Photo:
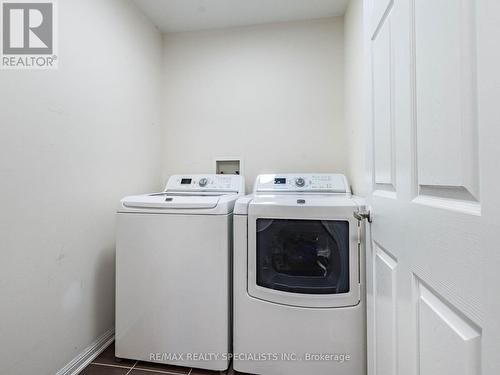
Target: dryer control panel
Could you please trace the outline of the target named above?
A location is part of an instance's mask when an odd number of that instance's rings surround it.
[[[254,188],[254,193],[261,193],[270,192],[275,193],[284,192],[327,193],[350,194],[350,189],[345,176],[341,174],[311,173],[303,173],[301,174],[267,174],[258,176]]]
[[[222,192],[220,193],[231,192],[240,194],[244,194],[244,181],[242,176],[237,175],[199,174],[193,175],[172,175],[168,180],[165,191],[184,192]]]

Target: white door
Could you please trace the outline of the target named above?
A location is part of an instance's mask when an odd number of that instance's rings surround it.
[[[370,148],[372,192],[369,200],[374,214],[367,254],[369,375],[457,375],[500,374],[500,156],[500,2],[496,0],[365,0],[366,42],[370,81],[368,106],[370,115]]]

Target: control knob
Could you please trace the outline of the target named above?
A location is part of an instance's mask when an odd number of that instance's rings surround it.
[[[199,186],[202,187],[206,186],[208,182],[207,178],[201,178],[199,181]]]
[[[295,183],[298,188],[299,187],[304,187],[305,183],[305,182],[304,178],[300,177],[295,180]]]

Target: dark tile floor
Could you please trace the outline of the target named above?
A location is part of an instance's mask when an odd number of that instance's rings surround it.
[[[178,375],[212,375],[221,374],[221,372],[166,365],[124,359],[119,362],[115,361],[114,350],[114,342],[109,347],[102,352],[94,361],[80,372],[80,375],[159,375],[163,374]],[[236,371],[231,368],[223,374],[232,375],[245,375]]]

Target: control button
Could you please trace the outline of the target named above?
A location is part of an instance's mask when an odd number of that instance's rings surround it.
[[[303,187],[305,184],[305,179],[300,177],[295,180],[295,182],[296,186],[301,187]]]
[[[203,187],[207,185],[208,181],[207,178],[203,178],[199,180],[199,186]]]

